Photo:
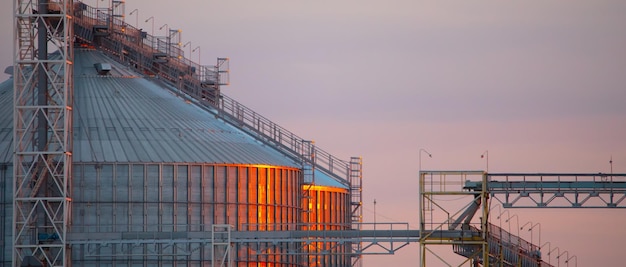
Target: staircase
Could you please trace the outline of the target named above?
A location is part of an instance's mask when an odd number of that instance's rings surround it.
[[[489,223],[488,238],[489,258],[490,266],[501,267],[554,267],[542,260],[540,251],[538,247],[523,239],[510,233],[495,225]],[[457,254],[468,258],[475,257],[475,260],[482,263],[483,259],[479,258],[483,254],[477,252],[482,248],[478,245],[453,245],[453,251]],[[480,230],[475,227],[471,226],[469,230],[480,233]]]

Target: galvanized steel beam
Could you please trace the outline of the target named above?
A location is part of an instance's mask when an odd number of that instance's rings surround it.
[[[359,242],[363,243],[362,248],[344,254],[353,256],[368,255],[393,254],[410,243],[420,242],[420,230],[399,230],[387,229],[385,230],[359,230],[299,231],[230,231],[230,243],[246,245],[256,244],[256,251],[257,255],[268,254],[277,254],[275,248],[285,244],[295,244],[302,248],[313,243],[332,243],[338,245]],[[203,246],[214,246],[214,236],[212,232],[202,231],[204,232],[186,232],[174,233],[150,232],[84,233],[68,233],[68,242],[73,246],[87,246],[87,257],[121,257],[138,256],[132,253],[133,249],[142,246],[151,246],[150,255],[163,255],[163,250],[175,247],[181,252],[193,253]],[[440,244],[442,240],[461,240],[466,244],[472,244],[481,241],[480,232],[468,230],[442,230],[440,231],[429,231],[424,233]],[[311,252],[305,252],[301,249],[277,252],[280,254],[299,255],[307,255]],[[115,250],[115,254],[101,254],[101,248],[106,248],[110,251]],[[321,250],[314,253],[321,254],[328,253]],[[218,245],[224,245],[223,239]]]

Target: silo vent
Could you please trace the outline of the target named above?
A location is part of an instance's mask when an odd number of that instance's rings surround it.
[[[14,72],[13,66],[9,66],[5,68],[4,73],[12,76]]]
[[[108,75],[111,70],[111,64],[107,63],[95,63],[94,66],[96,69],[98,74],[101,75]]]

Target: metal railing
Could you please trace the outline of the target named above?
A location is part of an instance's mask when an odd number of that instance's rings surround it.
[[[496,266],[518,266],[527,267],[552,266],[541,259],[540,247],[529,242],[516,235],[510,233],[500,227],[493,224],[489,223],[489,233],[488,237],[489,247],[490,262]],[[453,251],[458,254],[467,257],[473,257],[480,248],[478,245],[462,245],[454,244]],[[470,225],[469,230],[478,233],[482,232],[478,227]]]
[[[347,186],[350,184],[348,180],[349,163],[334,156],[322,149],[316,146],[311,142],[304,139],[291,132],[222,93],[219,108],[220,115],[225,115],[235,123],[248,128],[264,138],[266,142],[270,142],[275,147],[284,152],[296,158],[302,158],[310,160],[310,163],[315,165],[316,169],[320,169],[326,173],[339,183]]]
[[[162,53],[168,57],[168,65],[174,65],[180,69],[191,72],[194,78],[203,83],[218,82],[217,73],[214,66],[209,66],[201,65],[185,57],[182,49],[178,43],[174,43],[166,36],[153,36],[144,31],[126,23],[121,18],[113,17],[104,9],[100,9],[89,6],[83,3],[79,3],[75,13],[75,23],[87,28],[92,28],[95,26],[105,26],[108,32],[115,33],[109,37],[114,39],[125,45],[137,48],[139,52],[150,53],[149,58],[154,53]],[[179,77],[171,77],[175,80]]]

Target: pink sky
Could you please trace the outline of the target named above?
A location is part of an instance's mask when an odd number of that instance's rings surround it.
[[[397,1],[334,1],[254,0],[204,1],[127,0],[126,13],[139,8],[139,27],[150,32],[151,25],[143,20],[155,16],[155,33],[164,35],[158,28],[166,22],[171,29],[182,29],[183,43],[191,40],[193,48],[200,46],[202,64],[213,64],[218,56],[231,58],[231,86],[223,88],[223,92],[304,138],[313,139],[321,147],[339,157],[362,156],[364,163],[364,189],[366,221],[373,221],[373,199],[377,201],[377,221],[408,222],[418,228],[417,180],[419,149],[424,148],[433,153],[433,158],[422,158],[422,169],[453,170],[484,169],[486,162],[479,155],[489,149],[489,172],[609,172],[609,157],[613,157],[613,172],[626,173],[626,15],[625,1]],[[542,224],[542,240],[576,255],[580,266],[621,266],[626,218],[626,212],[620,209],[568,210],[515,209],[522,224],[528,220]],[[419,266],[418,244],[401,249],[397,255],[366,257],[364,266]],[[10,0],[0,3],[0,29],[6,38],[0,39],[0,69],[12,64]],[[136,15],[126,17],[129,23],[135,24]],[[189,58],[199,59],[195,51]],[[85,1],[95,6],[96,0]]]

